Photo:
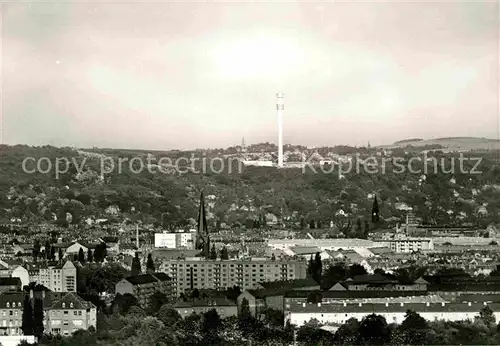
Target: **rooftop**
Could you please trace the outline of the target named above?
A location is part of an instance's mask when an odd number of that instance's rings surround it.
[[[384,313],[406,313],[407,310],[412,310],[419,313],[426,312],[463,312],[478,313],[486,305],[483,303],[411,303],[401,303],[397,304],[389,303],[380,303],[374,304],[370,303],[320,304],[301,304],[297,303],[291,305],[288,311],[296,313],[358,313],[362,312],[379,314]],[[486,304],[494,311],[500,311],[500,303]]]
[[[198,307],[221,306],[236,306],[236,303],[233,302],[224,297],[216,297],[212,298],[195,299],[186,301],[182,300],[178,300],[173,306],[175,308],[184,308],[184,307],[188,308]]]

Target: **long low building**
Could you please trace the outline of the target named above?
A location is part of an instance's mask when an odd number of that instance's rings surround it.
[[[268,246],[280,250],[296,246],[307,247],[316,247],[322,250],[326,250],[351,249],[349,250],[363,249],[387,246],[387,243],[375,242],[370,240],[350,238],[341,238],[337,239],[268,239]]]
[[[402,303],[396,304],[387,302],[386,304],[360,303],[355,304],[349,303],[338,304],[306,303],[298,303],[286,306],[285,313],[285,323],[289,321],[294,325],[299,326],[303,325],[312,319],[318,320],[321,324],[332,323],[340,325],[346,323],[349,319],[354,318],[360,321],[366,316],[373,314],[381,315],[386,319],[387,323],[395,323],[400,324],[404,321],[407,311],[411,310],[416,312],[425,319],[429,321],[443,320],[452,321],[473,320],[486,305],[492,309],[497,321],[500,317],[500,303],[489,304],[485,303],[480,304],[476,303],[447,303],[443,302],[439,303]]]

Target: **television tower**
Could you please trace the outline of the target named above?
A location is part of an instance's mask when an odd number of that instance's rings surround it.
[[[278,167],[283,167],[283,124],[284,102],[284,94],[279,92],[276,96],[277,100],[277,107],[278,129]]]

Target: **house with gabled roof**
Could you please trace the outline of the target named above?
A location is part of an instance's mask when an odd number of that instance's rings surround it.
[[[284,311],[284,297],[287,292],[292,291],[302,291],[319,290],[321,285],[309,277],[305,279],[300,279],[283,281],[267,282],[262,282],[258,284],[261,289],[256,289],[246,290],[238,296],[237,300],[238,306],[240,309],[244,299],[248,301],[251,314],[254,316],[258,316],[264,308],[270,308],[275,310]]]
[[[170,299],[172,299],[172,280],[166,273],[152,273],[150,274],[146,274],[128,277],[121,280],[115,285],[115,294],[130,294],[136,297],[139,303],[142,307],[146,307],[149,305],[151,296],[157,291],[165,294]]]
[[[96,329],[97,315],[97,309],[94,304],[81,298],[75,293],[70,292],[63,295],[58,299],[53,301],[47,312],[48,318],[48,322],[47,329],[53,334],[60,334],[66,336],[70,335],[80,329],[87,330],[91,325]]]
[[[81,329],[86,330],[91,327],[96,328],[97,307],[90,302],[84,300],[75,293],[58,293],[41,291],[36,293],[32,290],[28,293],[22,292],[9,292],[0,294],[0,334],[7,335],[22,335],[22,313],[26,295],[29,294],[30,300],[33,305],[35,299],[41,299],[44,307],[45,327],[45,333],[52,334],[70,335],[74,332]]]

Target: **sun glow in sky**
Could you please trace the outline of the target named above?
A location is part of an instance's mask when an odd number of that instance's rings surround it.
[[[292,41],[288,36],[284,38],[260,33],[253,36],[236,38],[229,42],[223,42],[215,48],[214,60],[217,66],[217,72],[224,77],[239,79],[271,79],[285,78],[287,75],[292,74],[299,69],[302,62],[304,53],[296,42]]]

